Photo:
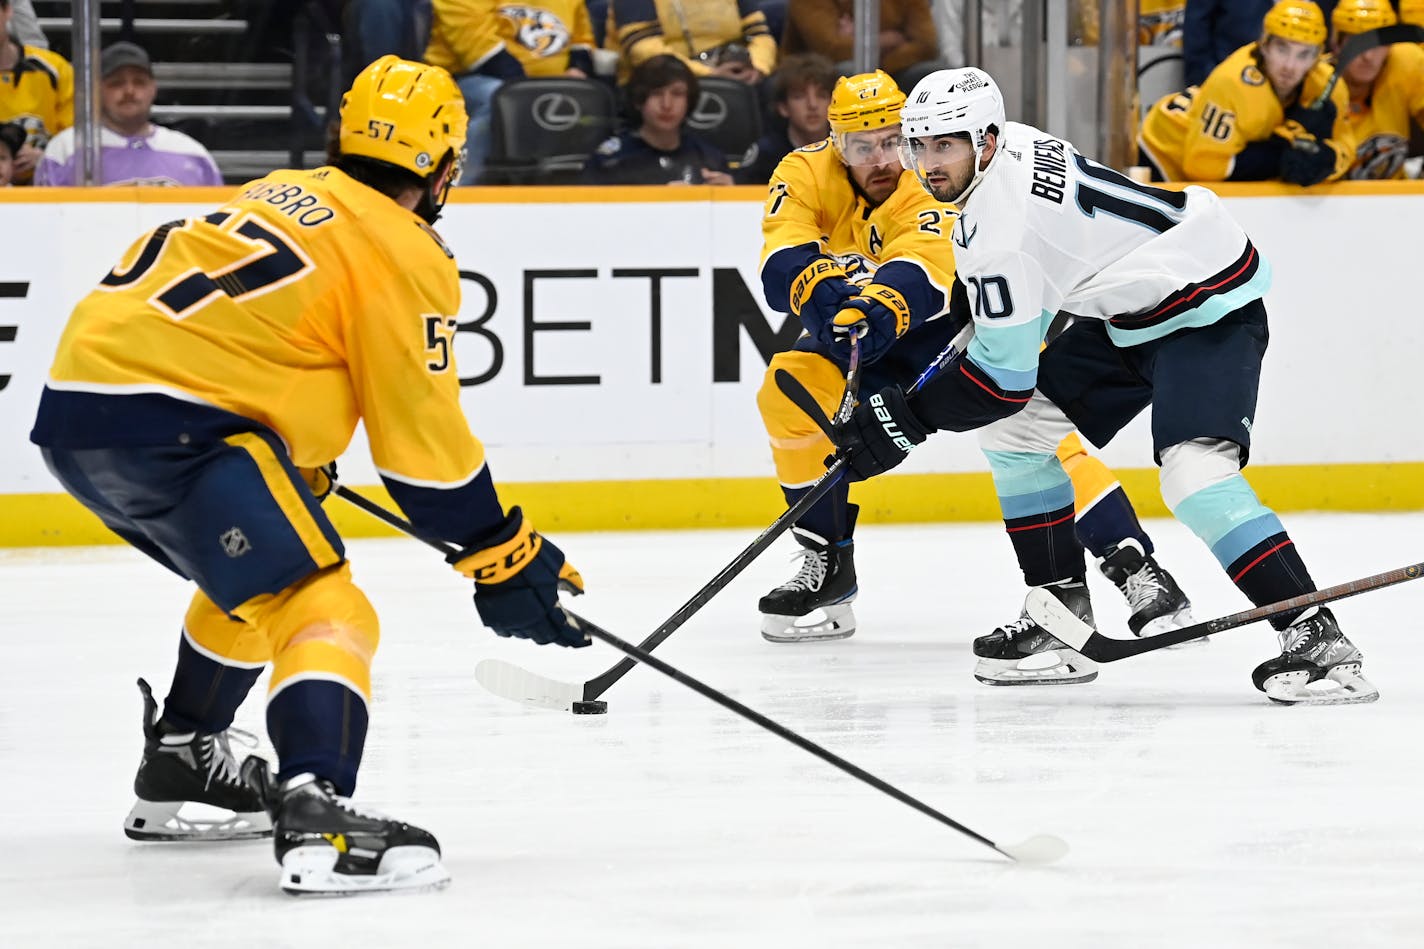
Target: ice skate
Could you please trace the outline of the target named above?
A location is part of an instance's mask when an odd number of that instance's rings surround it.
[[[259,756],[249,756],[240,764],[231,751],[230,736],[256,745],[256,737],[236,729],[210,735],[172,732],[159,718],[157,704],[147,681],[137,680],[143,696],[145,748],[133,785],[137,800],[124,822],[125,835],[139,841],[209,841],[247,839],[271,836],[272,826],[259,785],[248,779],[253,767],[265,770],[268,763]]]
[[[853,541],[847,540],[834,544],[811,532],[793,528],[793,533],[803,549],[795,555],[801,559],[800,569],[793,577],[761,598],[758,607],[762,614],[762,636],[770,642],[787,643],[846,639],[855,632],[855,620],[851,605],[858,591],[853,560]]]
[[[1132,611],[1127,624],[1134,636],[1145,638],[1187,626],[1193,622],[1190,602],[1171,575],[1148,554],[1135,539],[1127,538],[1112,549],[1099,565],[1101,572],[1119,588]],[[1199,644],[1207,642],[1204,636],[1179,645]]]
[[[286,893],[302,896],[346,896],[372,892],[432,890],[447,886],[451,877],[441,862],[441,851],[435,837],[423,829],[355,807],[348,799],[337,795],[330,783],[305,773],[285,782],[275,805],[275,853],[281,868],[280,888]]]
[[[1098,675],[1098,665],[1070,648],[1036,623],[1024,612],[1016,620],[974,640],[973,649],[978,661],[974,674],[981,683],[998,686],[1073,684],[1092,682]],[[1064,582],[1044,587],[1087,623],[1093,624],[1091,605],[1086,585],[1080,582]]]
[[[1253,683],[1272,700],[1282,704],[1305,705],[1356,704],[1376,701],[1379,692],[1361,673],[1363,655],[1341,632],[1331,610],[1324,608],[1313,608],[1304,612],[1289,627],[1279,632],[1282,654],[1259,665],[1253,672]]]

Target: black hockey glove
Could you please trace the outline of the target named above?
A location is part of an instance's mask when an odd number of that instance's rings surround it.
[[[584,591],[583,579],[556,546],[533,529],[525,520],[519,507],[512,508],[498,531],[480,546],[461,551],[448,558],[459,572],[475,580],[474,603],[483,623],[500,636],[530,639],[542,645],[555,644],[570,647],[588,646],[588,638],[560,607],[558,596],[561,589],[576,595]]]
[[[1284,116],[1286,122],[1294,121],[1317,139],[1322,141],[1332,137],[1338,110],[1332,101],[1326,100],[1319,109],[1312,109],[1299,103],[1287,109]]]
[[[915,415],[898,387],[891,386],[883,389],[856,407],[850,419],[836,431],[838,447],[846,457],[851,481],[865,480],[892,469],[902,462],[914,446],[924,442],[930,431]]]
[[[811,337],[823,346],[832,347],[838,341],[833,327],[836,316],[846,301],[858,293],[858,288],[847,279],[844,268],[830,256],[821,255],[814,258],[792,282],[789,294],[791,308]]]
[[[333,461],[321,466],[312,468],[298,468],[298,471],[318,502],[323,502],[335,488],[337,477],[336,461]]]
[[[1326,142],[1320,141],[1317,148],[1310,150],[1294,146],[1283,150],[1280,165],[1280,179],[1284,182],[1307,187],[1326,181],[1335,170],[1337,156],[1333,148]]]
[[[862,360],[866,366],[880,359],[910,327],[910,315],[908,305],[902,295],[890,287],[878,284],[870,284],[861,290],[860,294],[846,300],[834,320],[833,330],[840,345],[847,346],[852,335],[860,335]]]

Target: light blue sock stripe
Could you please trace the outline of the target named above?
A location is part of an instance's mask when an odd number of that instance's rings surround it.
[[[1073,505],[1074,498],[1072,483],[1057,457],[1048,453],[985,451],[1005,520],[1055,511]]]
[[[1277,516],[1262,504],[1245,478],[1239,474],[1194,493],[1182,501],[1174,511],[1175,516],[1209,546],[1213,554],[1224,567],[1228,567],[1245,552],[1263,540],[1284,530]]]

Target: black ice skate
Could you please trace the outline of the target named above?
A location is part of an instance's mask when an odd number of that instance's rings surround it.
[[[1033,685],[1089,683],[1098,676],[1097,665],[1066,645],[1036,623],[1024,611],[1019,618],[974,641],[973,650],[979,660],[974,673],[976,680],[989,685]],[[1092,608],[1086,584],[1080,582],[1065,581],[1043,587],[1088,624],[1093,624]]]
[[[762,636],[771,642],[786,643],[846,639],[855,632],[855,620],[851,605],[858,591],[853,560],[853,541],[847,540],[831,544],[820,536],[794,527],[792,532],[803,549],[795,554],[803,560],[796,575],[761,598],[758,607],[762,615]]]
[[[282,890],[293,895],[344,896],[372,892],[438,889],[450,883],[450,875],[441,862],[441,852],[435,837],[423,829],[354,807],[349,800],[336,794],[330,783],[305,773],[285,782],[274,807],[276,857],[282,868],[280,883]]]
[[[1193,621],[1190,602],[1171,575],[1146,553],[1135,539],[1128,538],[1112,549],[1099,565],[1101,572],[1119,588],[1132,611],[1128,621],[1131,632],[1137,637],[1148,637],[1190,625]],[[1188,642],[1205,643],[1205,636]]]
[[[1284,704],[1301,705],[1355,704],[1375,701],[1379,697],[1377,689],[1361,675],[1362,653],[1343,635],[1329,608],[1313,608],[1301,614],[1294,623],[1279,633],[1282,654],[1263,663],[1254,670],[1252,678],[1255,685],[1274,701]]]
[[[265,771],[268,763],[258,756],[248,756],[241,764],[233,757],[229,735],[256,744],[255,737],[234,728],[218,734],[175,733],[159,719],[157,705],[148,682],[140,678],[137,682],[143,696],[145,748],[133,785],[137,799],[123,826],[128,838],[147,841],[234,840],[271,836],[272,826],[259,785],[248,779],[252,766]]]

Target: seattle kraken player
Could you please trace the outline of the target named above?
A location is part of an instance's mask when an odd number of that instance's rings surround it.
[[[1050,409],[1056,405],[1093,444],[1103,445],[1149,404],[1163,497],[1175,516],[1204,541],[1242,593],[1259,606],[1315,590],[1300,553],[1274,513],[1262,505],[1241,473],[1250,449],[1260,369],[1268,338],[1264,297],[1270,268],[1212,191],[1195,186],[1178,193],[1140,185],[1083,156],[1069,143],[1032,127],[1006,121],[1001,93],[987,73],[971,68],[935,72],[918,83],[902,113],[902,162],[937,199],[960,206],[954,237],[960,276],[968,288],[977,333],[966,353],[922,390],[912,407],[893,385],[865,400],[847,425],[843,441],[854,477],[870,477],[894,467],[933,430],[1006,429],[1017,412],[1029,413],[1035,424],[1017,428],[1017,451],[991,456],[996,478],[1032,478],[1054,464],[1054,448],[1067,427]],[[1312,608],[1276,619],[1282,653],[1256,667],[1252,681],[1272,699],[1289,704],[1372,702],[1379,694],[1361,674],[1362,654],[1342,633],[1329,609]],[[1055,541],[1040,549],[1046,589],[1084,618],[1091,618],[1081,563],[1057,555],[1069,546],[1070,523],[1047,526]],[[1063,647],[1057,640],[1024,644],[1013,636],[980,638],[975,653],[990,663]],[[1044,331],[1059,312],[1076,314],[1078,321],[1039,353]]]

